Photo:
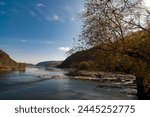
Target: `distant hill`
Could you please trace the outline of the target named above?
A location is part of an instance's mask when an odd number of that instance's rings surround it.
[[[63,62],[61,61],[43,61],[45,62],[41,62],[35,65],[35,66],[48,67],[55,67],[61,64]]]
[[[34,64],[30,63],[25,63],[25,66],[28,67],[34,67]]]
[[[94,56],[98,55],[99,51],[94,52],[94,51],[93,47],[92,49],[90,49],[82,51],[77,52],[71,55],[64,61],[62,63],[60,66],[60,67],[65,68],[74,68],[78,67],[78,66],[81,62],[90,61],[94,61],[92,62],[96,61],[96,57]]]
[[[97,47],[93,47],[93,48],[81,51],[79,51],[71,55],[65,60],[64,60],[60,66],[62,68],[75,68],[81,70],[92,70],[96,71],[99,70],[106,71],[110,71],[112,69],[112,65],[115,63],[112,64],[113,61],[110,60],[112,56],[108,54],[111,54],[107,52],[102,50],[101,49],[98,45]]]
[[[19,70],[24,70],[25,69],[25,65],[22,63],[18,63],[11,58],[10,57],[7,53],[0,49],[0,71],[6,71]]]
[[[127,36],[124,41],[124,51],[122,51],[122,41],[123,40],[112,43],[107,43],[101,44],[89,49],[81,51],[79,51],[71,55],[65,60],[64,60],[60,66],[60,67],[67,68],[77,68],[77,69],[81,67],[81,69],[84,67],[89,70],[94,70],[113,71],[117,71],[129,73],[135,73],[133,74],[141,73],[141,70],[146,69],[145,64],[149,65],[148,67],[150,68],[150,39],[149,40],[150,34],[144,31],[138,31],[140,32],[136,32]]]

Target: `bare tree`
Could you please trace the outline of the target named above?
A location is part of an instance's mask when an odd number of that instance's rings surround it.
[[[140,0],[85,0],[85,10],[83,14],[82,13],[83,21],[83,29],[81,33],[80,37],[78,41],[82,43],[80,47],[83,45],[85,46],[82,48],[88,48],[104,43],[102,44],[107,44],[111,47],[113,48],[112,44],[121,40],[122,48],[122,52],[124,49],[124,40],[126,36],[130,33],[140,30],[146,30],[150,33],[147,29],[147,25],[149,21],[149,10],[143,7],[142,2],[144,1]]]
[[[133,62],[138,63],[134,66],[138,68],[133,71],[136,76],[142,76],[144,80],[143,79],[144,83],[140,81],[140,83],[144,88],[148,86],[147,91],[143,90],[140,92],[150,92],[150,87],[149,89],[150,81],[150,76],[149,72],[150,68],[150,37],[150,13],[149,9],[144,6],[143,3],[144,0],[85,0],[85,10],[82,15],[83,21],[83,28],[75,50],[75,52],[78,48],[79,50],[94,47],[93,49],[98,49],[103,50],[98,52],[105,52],[103,53],[107,55],[106,56],[104,55],[108,63],[110,62],[113,57],[115,59],[115,63],[117,63],[122,71],[124,71],[125,62],[123,61],[128,60],[124,57],[129,57],[129,56],[134,58]],[[127,43],[127,37],[135,38],[130,40],[134,42],[134,40],[139,39],[136,44]],[[100,54],[97,58],[103,59]],[[97,63],[101,60],[97,59],[97,60]],[[131,65],[129,68],[133,67],[130,63],[129,65]],[[146,38],[143,43],[143,38]],[[142,37],[141,34],[145,34]],[[109,55],[111,59],[108,59]],[[141,88],[141,85],[137,87]],[[142,65],[137,65],[140,63]],[[73,53],[74,49],[72,49]],[[103,62],[102,64],[99,65],[103,65]],[[127,61],[126,64],[128,64]],[[97,53],[96,56],[98,55]]]

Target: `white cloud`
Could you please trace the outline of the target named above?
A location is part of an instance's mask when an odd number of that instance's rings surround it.
[[[51,21],[60,21],[61,19],[58,15],[54,15],[51,17],[46,17],[46,20]]]
[[[71,21],[74,21],[76,19],[73,17],[71,17]]]
[[[57,49],[63,52],[67,52],[71,49],[68,47],[60,47]]]
[[[27,40],[21,40],[21,42],[27,42]]]
[[[51,18],[56,21],[60,20],[60,17],[57,15],[55,15]]]
[[[36,4],[36,8],[39,13],[43,15],[44,15],[44,13],[42,9],[43,8],[45,8],[45,5],[41,3],[37,3],[39,4]]]
[[[23,43],[34,44],[43,44],[41,45],[45,44],[44,45],[46,44],[51,45],[53,43],[49,40],[40,41],[36,40],[36,41],[31,40],[27,40],[23,39],[19,41]]]
[[[41,3],[39,3],[38,2],[37,7],[45,7],[45,5]]]

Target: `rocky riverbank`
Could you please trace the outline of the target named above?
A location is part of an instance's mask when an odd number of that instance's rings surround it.
[[[0,71],[2,72],[9,71],[25,71],[25,66],[23,65],[20,66],[20,65],[16,66],[4,66],[0,67]]]
[[[121,90],[125,89],[129,90],[127,91],[124,90],[124,93],[128,93],[127,92],[131,94],[132,95],[136,95],[137,93],[136,77],[134,75],[126,74],[115,73],[109,72],[100,72],[84,71],[76,71],[72,70],[66,75],[69,75],[70,78],[82,80],[91,80],[98,81],[100,82],[98,87],[103,88],[116,88]]]

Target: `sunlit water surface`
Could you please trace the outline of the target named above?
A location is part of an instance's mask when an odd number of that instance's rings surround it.
[[[112,88],[106,87],[99,87],[100,82],[97,81],[81,80],[70,79],[68,76],[64,75],[66,71],[60,69],[46,70],[42,68],[27,68],[25,72],[15,72],[7,73],[9,72],[1,73],[0,74],[0,99],[4,99],[8,100],[9,99],[18,100],[22,99],[29,100],[55,100],[59,99],[68,100],[89,99],[95,100],[110,99],[136,99],[136,96],[132,95],[124,90],[131,90],[129,89]],[[52,76],[59,76],[57,79]]]

